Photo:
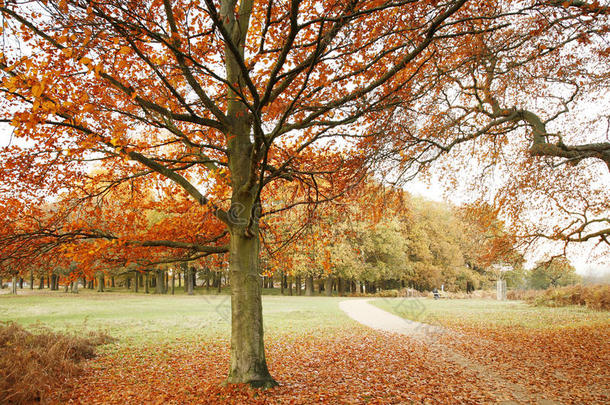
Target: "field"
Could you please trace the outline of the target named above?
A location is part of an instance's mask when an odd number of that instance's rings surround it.
[[[339,310],[339,302],[351,298],[265,296],[263,300],[267,354],[270,370],[281,386],[271,390],[259,391],[244,387],[222,386],[229,364],[229,297],[225,295],[168,296],[116,293],[93,293],[85,290],[78,295],[55,293],[0,297],[0,320],[18,322],[33,330],[45,326],[60,331],[81,334],[89,330],[104,330],[119,341],[98,348],[99,356],[87,362],[83,374],[52,390],[51,397],[56,403],[222,403],[248,404],[253,403],[352,403],[356,404],[425,403],[541,403],[608,403],[609,397],[610,320],[607,312],[597,312],[578,307],[556,308],[534,308],[520,302],[499,302],[488,300],[375,299],[371,302],[389,312],[411,319],[443,325],[448,332],[433,344],[397,334],[380,332],[360,325]]]

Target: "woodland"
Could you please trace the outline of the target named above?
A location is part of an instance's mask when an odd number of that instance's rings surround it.
[[[566,256],[575,247],[586,245],[592,258],[607,262],[610,249],[610,150],[608,100],[610,41],[610,5],[599,1],[469,0],[264,0],[91,0],[3,0],[0,64],[0,140],[0,273],[16,286],[16,279],[78,290],[79,283],[102,290],[107,284],[166,293],[180,286],[219,289],[230,285],[230,342],[217,360],[228,370],[225,383],[270,388],[279,384],[269,371],[265,350],[262,291],[272,286],[297,294],[367,293],[399,289],[464,291],[491,287],[502,267],[511,267],[510,284],[542,288],[578,282]],[[408,186],[413,179],[438,177],[450,192],[467,191],[470,200],[455,207],[411,197]],[[549,250],[530,272],[523,271],[524,254],[542,248]],[[381,336],[370,341],[383,346]]]

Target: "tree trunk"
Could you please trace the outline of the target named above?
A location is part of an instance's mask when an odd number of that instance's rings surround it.
[[[345,296],[345,281],[343,278],[339,277],[338,279],[337,277],[337,288],[338,296]]]
[[[18,277],[14,276],[12,278],[11,290],[11,294],[16,295],[17,295],[17,278]]]
[[[71,291],[72,293],[76,293],[80,292],[78,290],[78,279],[76,279],[71,286]]]
[[[156,269],[158,270],[155,270],[156,275],[155,292],[157,294],[163,294],[164,286],[164,280],[163,282],[164,276],[162,270]]]
[[[281,271],[280,276],[280,291],[281,295],[284,295],[284,285],[285,287],[284,280],[284,276],[285,278],[283,271]]]
[[[21,276],[19,279],[19,288],[22,289],[23,289],[23,286],[24,280]]]
[[[206,277],[205,281],[206,287],[206,291],[209,292],[210,288],[210,278],[211,272],[209,268],[206,271]]]
[[[176,272],[172,271],[171,286],[171,294],[174,295],[175,293],[175,273]]]
[[[139,278],[139,274],[136,270],[136,272],[134,272],[134,292],[139,292],[139,282],[140,276]]]
[[[328,276],[325,281],[324,291],[326,296],[332,296],[332,292],[333,280],[332,276]]]
[[[267,286],[269,289],[273,289],[274,287],[274,279],[273,275],[272,275],[268,277],[268,281]]]
[[[219,272],[218,275],[218,293],[219,295],[222,291],[222,273]]]
[[[186,262],[182,264],[183,267],[185,291],[188,295],[192,295],[194,294],[193,289],[193,284],[191,280],[191,272],[190,268]]]
[[[258,227],[253,226],[252,232],[253,236],[249,238],[245,236],[241,227],[231,233],[230,246],[230,269],[231,291],[232,327],[231,342],[231,366],[228,379],[228,383],[246,383],[256,387],[271,387],[277,385],[269,373],[266,362],[263,337],[263,327],[261,289],[259,275],[259,246]]]
[[[307,276],[305,279],[305,295],[308,296],[313,296],[314,284],[313,276]]]
[[[165,270],[164,273],[164,294],[167,294],[169,289],[169,274],[167,270]]]
[[[146,271],[145,276],[144,284],[145,288],[145,293],[148,294],[149,292],[149,271]]]
[[[297,276],[295,280],[296,294],[297,296],[301,296],[301,277],[299,276]]]
[[[192,267],[190,268],[191,272],[191,278],[193,290],[196,286],[197,287],[196,281],[197,279],[197,271],[195,267]]]
[[[30,290],[33,290],[34,286],[34,275],[33,270],[30,270],[30,280],[29,284]],[[1,285],[1,281],[0,283]]]
[[[287,281],[287,286],[289,291],[289,295],[292,296],[293,294],[292,276],[288,277],[288,276],[286,277]]]
[[[128,276],[126,279],[126,286],[127,290],[130,290],[131,288],[131,277]]]
[[[105,280],[104,275],[100,275],[99,277],[98,275],[98,287],[97,292],[104,292]]]
[[[39,285],[38,289],[44,289],[44,276],[41,276],[39,281]]]

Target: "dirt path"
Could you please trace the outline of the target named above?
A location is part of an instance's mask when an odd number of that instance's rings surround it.
[[[473,361],[460,353],[442,344],[440,340],[441,336],[450,337],[454,334],[458,336],[457,332],[438,326],[407,320],[379,308],[369,303],[367,299],[341,301],[339,307],[351,318],[362,324],[371,328],[387,332],[402,334],[422,342],[428,346],[434,355],[475,372],[479,378],[491,384],[500,392],[510,392],[516,401],[498,401],[498,403],[505,404],[531,403],[543,405],[560,404],[558,402],[541,398],[531,393],[526,387],[509,381],[502,377],[490,367]]]

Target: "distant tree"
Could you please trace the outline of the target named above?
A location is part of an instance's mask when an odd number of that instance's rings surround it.
[[[582,280],[580,276],[576,274],[575,269],[567,259],[563,258],[556,258],[550,261],[538,262],[536,265],[530,272],[528,276],[528,282],[530,287],[536,289],[545,289],[551,287],[565,286],[578,283]]]

